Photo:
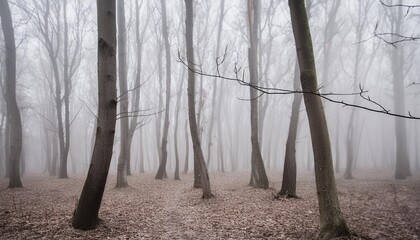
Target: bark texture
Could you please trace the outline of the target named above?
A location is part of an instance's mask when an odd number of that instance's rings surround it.
[[[308,117],[314,155],[315,173],[318,201],[320,216],[320,233],[318,237],[321,239],[329,239],[340,236],[349,236],[350,232],[342,215],[337,194],[334,175],[330,141],[328,131],[327,124],[324,111],[320,97],[307,93],[303,95]],[[305,92],[316,92],[318,88],[317,82],[314,56],[312,42],[304,0],[289,0],[292,26],[296,45],[301,77],[302,90]]]
[[[296,164],[296,142],[298,126],[299,118],[299,111],[302,100],[302,94],[294,94],[292,105],[292,110],[289,127],[288,137],[286,143],[286,149],[284,162],[283,175],[282,186],[280,191],[276,197],[279,198],[279,197],[296,198],[297,197],[296,192],[296,171],[297,173]],[[295,90],[299,89],[300,82],[300,78],[299,67],[297,61],[295,65],[294,82],[294,88]]]
[[[206,199],[213,197],[210,187],[210,182],[206,165],[201,147],[198,130],[197,123],[195,107],[195,75],[190,69],[188,72],[188,111],[189,121],[191,136],[193,144],[193,148],[196,161],[194,165],[195,169],[199,168],[201,184],[203,192],[203,198]],[[187,54],[188,68],[193,70],[194,66],[194,60],[193,37],[193,0],[185,0],[186,14],[186,38]]]
[[[5,94],[6,96],[7,122],[9,129],[8,142],[7,149],[8,147],[7,159],[5,160],[9,162],[9,183],[8,188],[19,188],[23,187],[20,176],[20,163],[22,147],[22,126],[21,117],[16,98],[16,50],[14,32],[13,23],[9,4],[7,0],[0,0],[0,12],[1,24],[4,36],[5,56],[6,73],[5,84],[6,89]]]
[[[95,144],[91,162],[83,189],[72,219],[72,226],[77,229],[87,230],[95,228],[99,222],[98,214],[100,207],[105,187],[112,155],[115,131],[117,99],[116,90],[116,29],[115,0],[97,0],[98,36],[98,114]]]

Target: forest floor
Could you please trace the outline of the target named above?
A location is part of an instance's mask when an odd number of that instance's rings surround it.
[[[75,205],[82,188],[85,176],[80,175],[63,180],[52,177],[31,175],[23,177],[24,189],[7,189],[8,179],[0,178],[0,239],[163,239],[314,239],[318,233],[319,223],[314,175],[308,172],[299,172],[297,188],[300,199],[272,199],[280,187],[281,171],[269,171],[270,190],[253,189],[247,186],[249,175],[248,171],[232,173],[210,173],[212,190],[215,197],[209,200],[201,200],[201,190],[192,188],[193,174],[181,175],[182,181],[175,181],[171,179],[155,180],[152,173],[128,177],[130,187],[122,189],[115,189],[115,174],[109,177],[100,212],[101,224],[95,230],[83,231],[72,229],[70,222]],[[405,180],[392,180],[393,173],[355,172],[355,180],[344,180],[341,173],[337,178],[337,186],[342,210],[350,228],[365,239],[420,239],[420,172]]]

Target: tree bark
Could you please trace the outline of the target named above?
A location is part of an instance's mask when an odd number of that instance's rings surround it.
[[[329,239],[340,236],[349,236],[350,232],[342,215],[336,190],[332,159],[331,148],[325,115],[320,97],[309,93],[304,93],[304,99],[310,128],[314,157],[315,173],[318,201],[320,216],[320,233],[318,237],[321,239]],[[314,54],[305,5],[304,0],[289,0],[292,26],[296,45],[301,77],[302,90],[305,92],[317,92],[318,87],[317,83]]]
[[[185,143],[186,141],[185,157],[183,173],[186,174],[188,173],[189,161],[189,144],[190,140],[188,136],[188,118],[187,120],[186,118],[184,127],[185,131]]]
[[[193,144],[193,147],[197,164],[200,170],[201,183],[203,192],[203,198],[206,199],[213,197],[210,187],[210,182],[206,165],[200,143],[199,135],[197,125],[196,113],[195,108],[195,77],[194,73],[190,70],[188,70],[188,105],[189,121],[191,136]],[[193,37],[193,0],[185,0],[186,14],[186,35],[187,57],[188,65],[189,69],[194,69],[194,60]]]
[[[126,34],[125,19],[124,0],[118,0],[117,3],[118,18],[117,22],[118,26],[118,69],[119,91],[119,109],[120,113],[118,114],[120,123],[120,154],[118,159],[117,174],[117,179],[116,188],[119,188],[128,186],[127,177],[127,171],[126,169],[128,157],[128,152],[130,151],[129,144],[128,139],[129,141],[128,130],[129,132],[128,119],[129,116],[128,111],[128,100],[127,75],[126,71],[127,67],[126,60]]]
[[[287,140],[283,172],[283,177],[282,186],[280,192],[276,196],[278,199],[279,197],[296,198],[297,197],[296,192],[296,143],[299,118],[299,111],[302,100],[302,94],[294,94],[292,105],[292,110],[289,127],[289,131]],[[299,89],[299,83],[300,77],[298,61],[295,65],[294,82],[294,89],[297,90]]]
[[[154,179],[163,179],[164,175],[166,171],[166,166],[168,154],[167,149],[168,136],[169,124],[170,124],[169,120],[170,106],[171,84],[171,57],[169,40],[168,31],[166,11],[166,4],[165,0],[161,0],[162,16],[162,34],[164,41],[166,60],[166,92],[165,111],[165,115],[164,122],[162,139],[161,148],[161,156],[160,165],[157,173]]]
[[[115,7],[115,0],[97,0],[97,7],[98,29],[98,94],[99,98],[98,107],[98,120],[97,124],[95,144],[91,162],[86,180],[79,200],[72,219],[72,226],[77,229],[87,230],[95,228],[99,222],[98,215],[105,187],[112,155],[115,131],[116,113],[117,100],[116,91],[116,30]]]
[[[250,86],[250,99],[251,111],[250,115],[251,125],[251,142],[252,146],[251,163],[251,176],[250,185],[254,187],[267,189],[269,186],[268,179],[266,173],[259,143],[258,124],[258,91]],[[248,12],[250,47],[248,50],[248,56],[250,76],[250,85],[258,85],[258,63],[257,59],[258,35],[258,27],[260,19],[260,0],[248,0]]]
[[[13,23],[8,1],[6,0],[2,0],[0,3],[0,9],[1,25],[3,30],[5,51],[6,78],[5,78],[7,115],[9,128],[9,142],[8,147],[9,149],[7,161],[9,161],[10,166],[9,173],[9,183],[8,188],[19,188],[23,187],[20,176],[20,162],[22,147],[22,125],[20,113],[16,98],[16,50],[14,32]]]
[[[179,90],[178,90],[176,102],[175,118],[174,131],[174,138],[175,158],[175,162],[176,160],[174,179],[176,180],[180,180],[179,171],[179,155],[178,138],[179,118],[179,116],[181,101],[182,92],[184,80],[185,70],[183,69],[181,74]],[[186,154],[188,155],[188,151]],[[187,160],[186,163],[188,164]],[[188,142],[188,137],[187,140]]]

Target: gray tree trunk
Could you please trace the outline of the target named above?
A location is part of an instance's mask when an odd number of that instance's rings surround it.
[[[196,113],[195,108],[195,76],[193,72],[189,70],[188,73],[188,102],[189,122],[192,141],[195,155],[195,159],[197,159],[195,166],[199,167],[201,180],[201,184],[203,192],[203,198],[206,199],[213,197],[210,187],[210,182],[206,165],[200,143],[199,135],[197,125]],[[186,37],[187,55],[188,67],[193,70],[194,67],[194,60],[193,37],[193,0],[185,0],[186,14]]]
[[[251,174],[250,185],[254,187],[267,189],[269,185],[268,179],[266,173],[259,143],[258,124],[258,91],[250,86],[250,99],[251,111],[250,115],[251,125],[251,142],[252,146],[251,163]],[[250,31],[250,42],[251,46],[248,50],[248,56],[250,76],[250,84],[256,86],[258,83],[258,63],[257,59],[258,35],[258,27],[260,19],[260,0],[248,0],[248,18]]]
[[[207,166],[209,166],[211,161],[211,148],[213,145],[213,131],[215,119],[215,112],[217,111],[216,106],[216,102],[217,96],[216,98],[217,90],[217,83],[218,83],[217,79],[214,79],[213,92],[212,94],[213,98],[212,97],[211,111],[210,122],[208,132],[209,132],[208,136],[207,157]],[[219,19],[218,26],[217,39],[216,46],[215,57],[217,60],[219,53],[220,49],[221,35],[223,24],[224,14],[225,16],[224,10],[224,6],[225,0],[221,0],[220,6]],[[217,118],[220,118],[220,115],[217,115]]]
[[[350,232],[342,215],[336,190],[330,142],[325,115],[320,97],[307,93],[303,95],[305,103],[311,135],[314,158],[316,183],[320,216],[320,233],[318,237],[321,239],[329,239],[340,236],[349,236]],[[315,62],[311,37],[304,0],[289,0],[292,26],[293,30],[301,75],[302,90],[305,92],[317,92],[318,86],[316,76]]]
[[[288,136],[286,144],[286,149],[284,162],[282,186],[280,192],[275,196],[278,197],[297,198],[296,191],[296,142],[298,126],[299,118],[299,111],[302,100],[302,94],[294,94],[292,105],[292,111],[289,125],[289,129]],[[297,61],[295,65],[294,82],[294,89],[298,91],[300,84],[300,79],[299,66]]]
[[[170,124],[169,120],[170,106],[171,84],[171,60],[170,45],[169,41],[167,21],[166,10],[166,4],[165,0],[161,0],[162,16],[162,34],[164,41],[166,61],[166,92],[165,111],[165,115],[164,122],[162,139],[161,148],[161,158],[159,168],[157,173],[155,177],[157,179],[163,179],[166,171],[166,167],[168,154],[167,149],[168,136],[169,124]]]
[[[95,144],[91,162],[86,180],[79,200],[72,219],[72,226],[77,229],[81,229],[86,230],[95,228],[99,222],[98,214],[102,199],[105,187],[112,155],[115,131],[117,101],[116,88],[116,35],[115,0],[97,0],[97,7],[98,29],[98,118],[97,126]]]
[[[119,112],[118,116],[120,123],[120,154],[118,159],[117,174],[117,179],[116,188],[119,188],[128,186],[127,177],[127,170],[126,170],[129,148],[129,144],[128,129],[129,131],[128,120],[129,115],[128,112],[128,100],[127,75],[126,71],[127,67],[126,60],[126,32],[125,19],[124,0],[117,0],[117,12],[118,21],[117,19],[118,29],[118,69],[119,91]]]
[[[10,164],[9,177],[9,183],[8,188],[19,188],[23,187],[20,176],[20,164],[22,145],[22,125],[20,113],[16,98],[16,50],[14,32],[13,23],[8,1],[6,0],[2,0],[0,3],[0,12],[2,31],[3,29],[5,52],[5,60],[6,70],[5,87],[7,114],[9,129],[9,142],[8,146],[9,150],[7,160]]]

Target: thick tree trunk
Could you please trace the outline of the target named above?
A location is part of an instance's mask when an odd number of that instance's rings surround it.
[[[1,25],[3,30],[5,51],[6,79],[5,77],[7,115],[9,128],[9,142],[8,147],[9,149],[7,161],[9,161],[10,166],[9,173],[9,184],[8,188],[19,188],[23,187],[20,176],[20,162],[22,146],[22,125],[20,113],[16,98],[16,50],[14,32],[12,18],[8,0],[0,1],[0,9]]]
[[[197,164],[200,170],[201,183],[203,191],[203,198],[206,199],[213,197],[210,187],[210,182],[206,165],[200,143],[199,135],[197,125],[196,113],[195,108],[195,76],[192,71],[188,70],[188,104],[189,120],[191,136],[193,144],[193,147]],[[188,67],[193,70],[194,67],[194,60],[193,37],[193,0],[185,0],[186,14],[186,37],[187,55]]]
[[[331,148],[325,115],[320,97],[312,94],[306,93],[304,99],[310,128],[314,157],[316,183],[320,216],[320,230],[319,239],[330,239],[339,236],[349,236],[350,232],[342,215],[336,190],[332,159]],[[317,92],[318,87],[317,83],[314,56],[310,31],[304,1],[302,0],[289,0],[292,26],[294,35],[301,74],[302,91],[307,92]]]
[[[128,100],[127,75],[126,71],[127,67],[126,60],[126,34],[125,19],[124,0],[117,0],[118,21],[117,19],[118,27],[118,68],[119,90],[119,109],[120,113],[118,114],[120,123],[120,154],[118,159],[117,174],[117,179],[116,188],[119,188],[128,186],[127,177],[126,164],[127,166],[128,152],[130,151],[129,146],[128,127]]]
[[[269,186],[268,179],[266,174],[259,143],[258,124],[258,91],[250,86],[250,99],[251,111],[250,115],[251,125],[251,142],[252,146],[251,163],[251,176],[250,185],[254,187],[267,189]],[[256,86],[258,83],[258,63],[257,59],[258,35],[258,27],[260,19],[260,0],[248,0],[248,18],[250,31],[250,43],[251,47],[248,50],[248,56],[250,76],[250,84]]]
[[[157,173],[155,177],[157,179],[163,179],[166,171],[166,166],[168,154],[167,149],[168,136],[169,124],[170,124],[169,120],[170,106],[171,84],[171,57],[169,40],[168,31],[166,11],[166,5],[165,0],[161,0],[162,16],[162,34],[164,41],[166,60],[166,92],[165,111],[165,115],[164,122],[162,139],[161,148],[161,156],[160,165]]]
[[[98,28],[98,94],[99,98],[98,107],[98,119],[95,144],[91,162],[86,180],[79,200],[72,219],[72,226],[77,229],[81,229],[85,230],[92,229],[99,223],[98,214],[105,187],[112,155],[115,131],[116,113],[117,100],[116,91],[116,31],[115,8],[115,0],[97,0],[97,6]]]
[[[280,192],[276,196],[278,199],[279,197],[296,198],[297,197],[296,192],[296,143],[299,118],[299,111],[302,100],[302,94],[294,94],[292,105],[292,111],[290,120],[288,138],[287,137],[285,158],[284,162],[282,186]],[[299,66],[297,61],[295,65],[294,82],[294,88],[295,90],[299,89],[300,82],[299,84],[300,79]]]

